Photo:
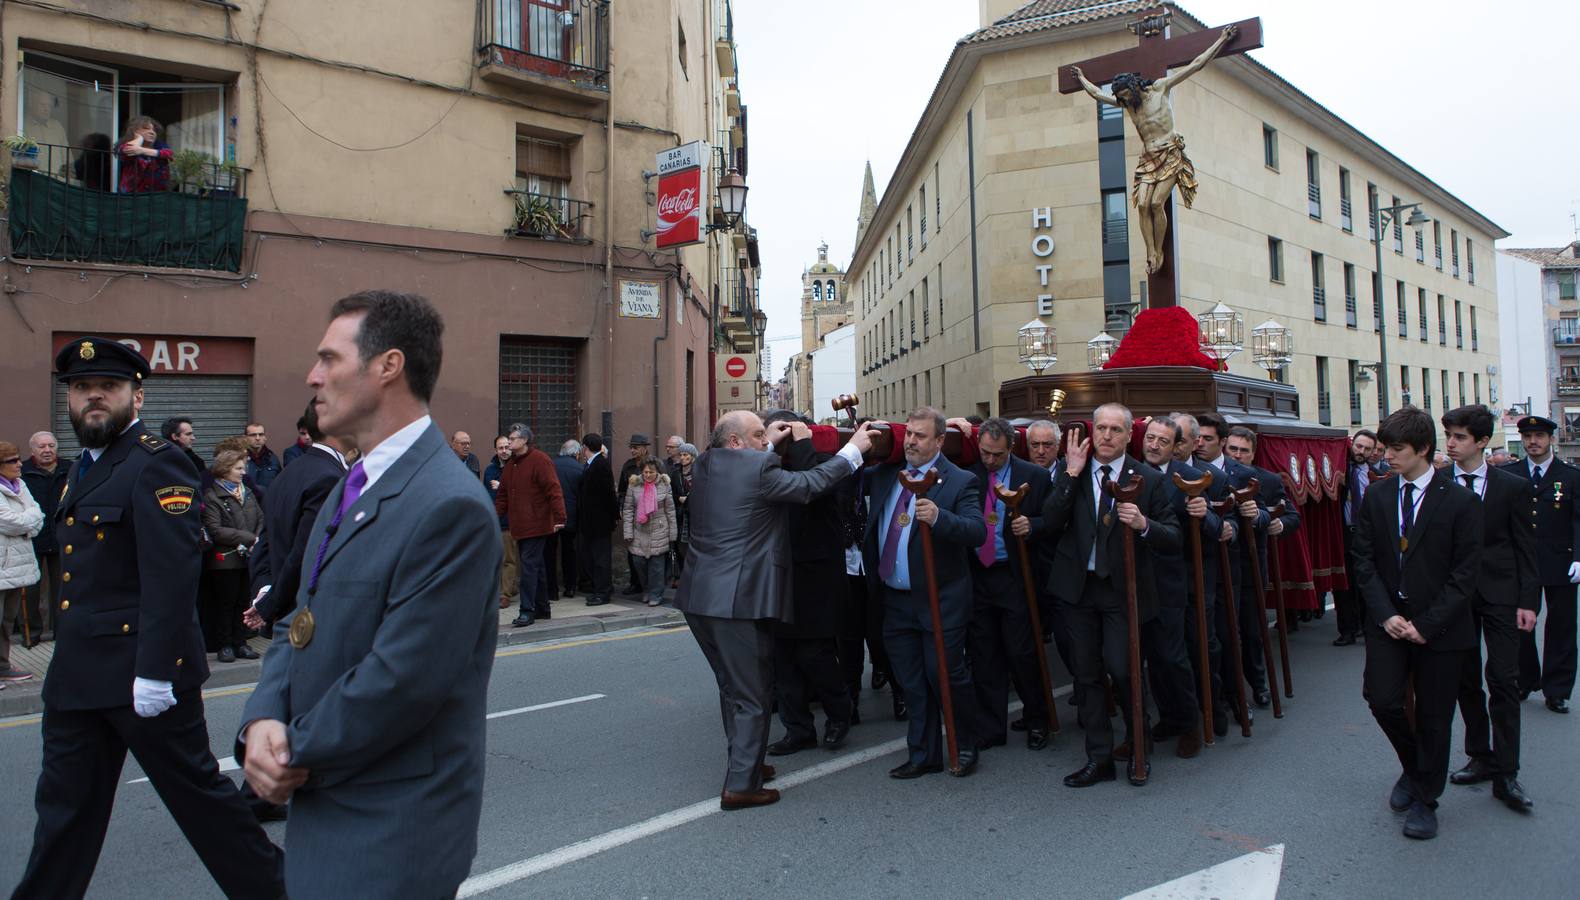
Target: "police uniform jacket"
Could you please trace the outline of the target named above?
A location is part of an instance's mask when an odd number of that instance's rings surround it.
[[[1543,468],[1541,482],[1533,484],[1530,477],[1531,468],[1528,460],[1519,460],[1502,467],[1521,478],[1528,485],[1529,505],[1524,516],[1536,538],[1537,574],[1541,585],[1563,585],[1569,583],[1569,567],[1577,560],[1576,548],[1580,546],[1580,505],[1574,501],[1580,496],[1580,469],[1562,461],[1554,455]]]

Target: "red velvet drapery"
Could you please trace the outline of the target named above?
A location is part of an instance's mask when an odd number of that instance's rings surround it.
[[[1345,589],[1349,585],[1343,550],[1342,500],[1344,488],[1348,442],[1344,437],[1325,438],[1262,434],[1257,441],[1256,465],[1280,474],[1288,502],[1293,503],[1302,517],[1301,527],[1293,534],[1279,538],[1279,554],[1287,608],[1301,610],[1317,609],[1318,598],[1328,591]]]

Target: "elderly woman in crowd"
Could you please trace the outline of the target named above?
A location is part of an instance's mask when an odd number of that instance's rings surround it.
[[[31,495],[21,477],[22,458],[18,446],[9,442],[0,442],[0,689],[8,682],[24,681],[32,677],[30,673],[14,668],[10,663],[11,630],[10,623],[22,613],[26,588],[38,582],[41,574],[31,541],[45,525],[42,509]]]
[[[683,567],[689,541],[689,518],[687,500],[693,484],[693,467],[698,454],[696,446],[690,443],[681,443],[677,449],[676,462],[672,469],[671,489],[675,500],[678,529],[672,544],[672,550],[675,563],[672,575],[672,587],[677,587]]]
[[[641,573],[641,582],[646,588],[648,607],[661,605],[666,584],[665,569],[671,542],[677,534],[675,506],[669,476],[662,473],[660,461],[650,456],[641,461],[640,474],[630,477],[623,512],[624,537]]]
[[[210,630],[210,645],[217,647],[216,659],[220,662],[234,662],[237,658],[256,659],[259,655],[247,645],[241,614],[249,604],[247,558],[258,539],[263,523],[263,509],[255,491],[245,485],[247,455],[244,449],[228,448],[217,452],[210,470],[214,481],[205,489],[202,516],[211,547],[205,555],[205,569],[209,574],[212,590],[208,597],[207,624]]]

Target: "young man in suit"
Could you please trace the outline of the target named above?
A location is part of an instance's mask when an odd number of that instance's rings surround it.
[[[1476,640],[1471,605],[1481,564],[1483,516],[1475,495],[1454,480],[1449,470],[1432,467],[1436,428],[1429,414],[1409,405],[1391,414],[1378,430],[1390,466],[1399,476],[1373,485],[1364,498],[1355,540],[1357,582],[1367,611],[1363,693],[1378,724],[1395,749],[1403,771],[1390,791],[1389,804],[1394,811],[1408,812],[1402,832],[1408,837],[1427,840],[1437,835],[1436,804],[1447,780],[1452,718],[1465,656]],[[1405,695],[1413,684],[1415,701],[1414,717],[1406,710]]]
[[[889,773],[892,778],[912,779],[943,770],[939,678],[949,679],[960,768],[950,774],[968,776],[977,765],[979,741],[988,729],[966,661],[966,641],[972,613],[972,589],[967,555],[981,547],[988,536],[976,480],[941,454],[947,422],[938,410],[924,406],[913,411],[907,420],[903,446],[905,463],[880,466],[870,479],[871,514],[864,542],[864,564],[872,597],[884,603],[884,644],[909,709],[908,758]],[[945,660],[937,660],[919,524],[931,526]],[[915,481],[936,468],[939,479],[924,496],[915,497],[899,482],[902,474]]]
[[[1054,481],[1043,511],[1046,527],[1059,535],[1049,584],[1070,627],[1074,675],[1083,694],[1078,721],[1085,732],[1086,766],[1063,779],[1068,787],[1085,787],[1116,778],[1114,745],[1103,678],[1105,670],[1112,680],[1115,699],[1123,711],[1131,740],[1149,739],[1145,722],[1132,722],[1128,637],[1128,602],[1122,538],[1124,528],[1133,530],[1139,627],[1155,617],[1158,606],[1154,557],[1157,552],[1178,552],[1182,532],[1162,486],[1162,474],[1126,455],[1134,420],[1128,408],[1111,402],[1095,409],[1091,436],[1067,448],[1064,464]],[[1143,479],[1143,489],[1136,502],[1118,502],[1103,485],[1127,486],[1134,476]],[[1145,784],[1149,772],[1137,770],[1132,759],[1127,767],[1132,784]]]
[[[482,805],[487,685],[497,643],[497,580],[502,558],[496,514],[479,479],[454,455],[427,412],[442,360],[443,321],[426,299],[415,295],[371,290],[337,300],[308,379],[323,432],[350,435],[361,455],[321,509],[308,541],[315,549],[303,575],[295,612],[277,627],[258,685],[246,704],[235,748],[249,782],[264,800],[292,803],[286,839],[286,887],[290,897],[395,896],[453,897],[472,866]]]
[[[1270,511],[1286,501],[1282,479],[1278,473],[1253,465],[1257,434],[1244,426],[1233,426],[1224,441],[1225,452],[1241,467],[1253,473],[1258,483],[1258,493],[1254,506],[1249,502],[1242,505],[1246,514],[1255,510],[1259,517],[1265,517],[1265,525],[1245,537],[1243,559],[1246,568],[1252,564],[1252,540],[1258,550],[1263,584],[1267,587],[1263,605],[1270,610],[1274,602],[1268,555],[1272,546],[1266,538],[1290,534],[1300,526],[1300,516],[1293,502],[1288,502],[1282,516],[1272,517]],[[1248,577],[1244,579],[1245,588],[1251,595],[1236,594],[1247,598],[1240,604],[1242,647],[1245,669],[1259,707],[1266,708],[1271,702],[1263,646],[1270,622],[1260,621],[1254,595],[1255,581]]]
[[[1354,583],[1353,542],[1355,524],[1365,493],[1377,474],[1370,461],[1377,443],[1375,433],[1368,429],[1361,429],[1355,434],[1350,443],[1343,511],[1343,551],[1350,583],[1348,588],[1333,591],[1336,613],[1338,636],[1333,642],[1334,646],[1352,646],[1362,635],[1363,606]]]
[[[1517,424],[1528,458],[1510,463],[1506,468],[1529,482],[1527,520],[1536,539],[1538,575],[1547,607],[1542,654],[1539,662],[1534,631],[1521,635],[1520,699],[1540,689],[1549,710],[1566,715],[1576,676],[1577,584],[1580,580],[1580,502],[1580,470],[1557,458],[1552,447],[1556,423],[1542,416],[1526,415]]]
[[[978,738],[984,747],[1004,745],[1008,738],[1008,697],[1012,681],[1022,702],[1027,747],[1035,751],[1047,747],[1052,728],[1044,694],[1033,630],[1026,602],[1026,586],[1022,583],[1021,538],[1029,555],[1043,536],[1042,508],[1051,483],[1046,470],[1012,454],[1017,432],[1007,419],[996,417],[985,420],[977,431],[978,459],[967,472],[975,477],[982,501],[979,512],[988,536],[968,557],[973,589],[973,606],[967,642],[972,681],[990,729]],[[1013,491],[1026,484],[1027,492],[1020,503],[1021,514],[1008,521],[1006,507],[995,491],[1000,485]],[[947,423],[969,436],[973,429],[963,418]],[[1032,584],[1034,598],[1040,585]]]
[[[596,433],[587,433],[581,441],[590,456],[578,489],[578,522],[576,534],[578,562],[591,588],[584,605],[595,606],[609,604],[612,592],[612,532],[619,513],[611,465],[602,436]]]
[[[1527,811],[1535,805],[1516,779],[1519,767],[1520,703],[1517,692],[1519,635],[1534,630],[1541,589],[1536,577],[1535,542],[1527,523],[1528,487],[1517,475],[1490,467],[1483,455],[1494,429],[1495,418],[1487,407],[1479,404],[1453,409],[1442,417],[1453,478],[1478,496],[1484,514],[1482,562],[1472,603],[1476,641],[1465,655],[1457,700],[1465,725],[1465,747],[1471,761],[1450,776],[1453,783],[1462,785],[1492,780],[1494,796],[1517,811]],[[1486,694],[1482,690],[1481,643],[1486,642]]]

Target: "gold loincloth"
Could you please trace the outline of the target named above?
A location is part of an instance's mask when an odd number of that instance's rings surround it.
[[[1194,174],[1194,166],[1185,154],[1183,138],[1177,134],[1160,149],[1144,151],[1139,158],[1133,179],[1132,204],[1139,210],[1142,185],[1155,184],[1173,178],[1185,206],[1190,209],[1198,186]]]

